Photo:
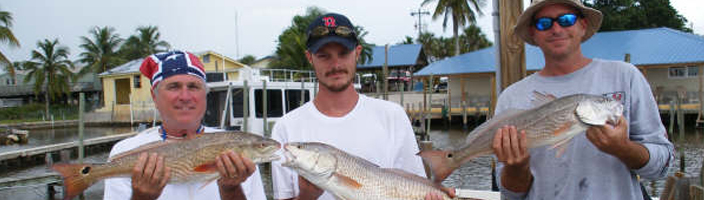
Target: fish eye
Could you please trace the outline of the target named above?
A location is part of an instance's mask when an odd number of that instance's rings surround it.
[[[448,153],[447,157],[450,158],[454,157],[453,156],[453,154],[452,153]]]

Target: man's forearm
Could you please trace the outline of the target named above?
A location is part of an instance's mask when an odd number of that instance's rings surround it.
[[[614,156],[620,159],[627,166],[631,169],[640,169],[646,165],[650,158],[649,152],[647,148],[641,144],[633,141],[630,141],[624,146],[623,151],[619,151],[614,154]]]
[[[245,195],[241,186],[242,185],[238,185],[237,187],[230,188],[226,188],[220,187],[220,196],[222,200],[245,200],[247,199]]]
[[[520,192],[518,193],[528,192],[531,186],[533,177],[528,166],[521,168],[511,168],[507,166],[502,169],[501,177],[501,184],[504,188],[509,190],[513,192]]]
[[[314,200],[318,198],[320,196],[313,195],[315,194],[305,193],[301,192],[297,198],[294,199],[299,200]]]

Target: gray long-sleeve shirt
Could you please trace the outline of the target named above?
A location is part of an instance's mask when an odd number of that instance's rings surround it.
[[[659,112],[648,82],[633,65],[623,62],[594,59],[591,63],[581,69],[563,76],[545,77],[536,73],[508,87],[499,97],[495,114],[499,115],[504,111],[510,109],[530,109],[532,105],[533,91],[551,94],[559,98],[567,95],[581,93],[603,95],[620,100],[624,105],[624,116],[628,120],[630,140],[643,144],[650,154],[650,159],[644,167],[634,170],[630,169],[616,157],[600,151],[582,134],[577,135],[566,147],[564,154],[558,157],[555,149],[544,147],[530,150],[530,170],[534,177],[529,193],[516,193],[503,188],[498,177],[497,179],[502,193],[508,199],[643,199],[636,175],[649,179],[657,179],[665,177],[667,169],[674,157],[674,146],[668,141],[665,129],[661,122]],[[498,167],[499,177],[503,166],[499,163]]]

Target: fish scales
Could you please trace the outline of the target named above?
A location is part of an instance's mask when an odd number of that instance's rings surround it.
[[[525,130],[528,148],[533,148],[548,145],[557,145],[564,144],[577,134],[583,132],[593,125],[602,125],[608,122],[615,122],[622,114],[623,108],[621,103],[601,96],[584,94],[575,94],[550,101],[529,110],[510,110],[484,123],[470,132],[464,144],[459,148],[446,151],[424,151],[419,154],[426,160],[430,162],[434,177],[436,181],[441,181],[462,164],[475,157],[492,154],[493,150],[492,146],[495,133],[499,128],[508,125],[513,125],[518,130]]]
[[[315,156],[318,160],[301,161],[296,158],[283,165],[292,168],[305,178],[325,190],[344,199],[353,200],[422,200],[430,192],[434,192],[439,194],[443,194],[445,199],[451,199],[440,188],[440,186],[422,177],[396,169],[381,168],[374,164],[359,157],[351,155],[345,152],[328,145],[320,143],[292,143],[284,147],[288,153],[293,152],[291,157],[301,157],[295,155],[297,150],[290,151],[291,148],[299,148],[297,146],[309,147],[312,146],[321,151],[317,152],[328,156]],[[313,173],[311,169],[307,170],[304,167],[296,166],[295,162],[321,163],[328,162],[328,160],[322,161],[320,159],[330,159],[334,164],[332,165],[334,169],[330,175]],[[350,185],[349,180],[355,181]],[[315,165],[319,167],[322,165]]]
[[[60,173],[64,180],[65,194],[64,199],[70,199],[96,182],[105,178],[121,176],[126,177],[130,176],[133,168],[142,153],[156,153],[164,157],[164,165],[172,169],[170,183],[181,182],[197,182],[213,180],[219,177],[215,161],[216,157],[223,152],[230,150],[248,157],[255,163],[268,162],[278,158],[274,153],[280,148],[280,144],[273,140],[249,133],[237,132],[203,133],[193,139],[173,141],[159,141],[146,144],[132,150],[112,156],[106,163],[92,164],[55,164],[52,168]]]

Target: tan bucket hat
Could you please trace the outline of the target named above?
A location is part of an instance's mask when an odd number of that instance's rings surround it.
[[[583,42],[590,38],[593,34],[599,30],[602,20],[602,13],[595,9],[584,6],[580,0],[533,0],[530,6],[520,15],[518,23],[514,28],[514,33],[516,34],[526,42],[532,45],[537,46],[530,34],[529,28],[533,25],[533,18],[536,12],[548,5],[557,4],[566,4],[575,8],[588,20],[588,26],[584,35],[581,41]]]

